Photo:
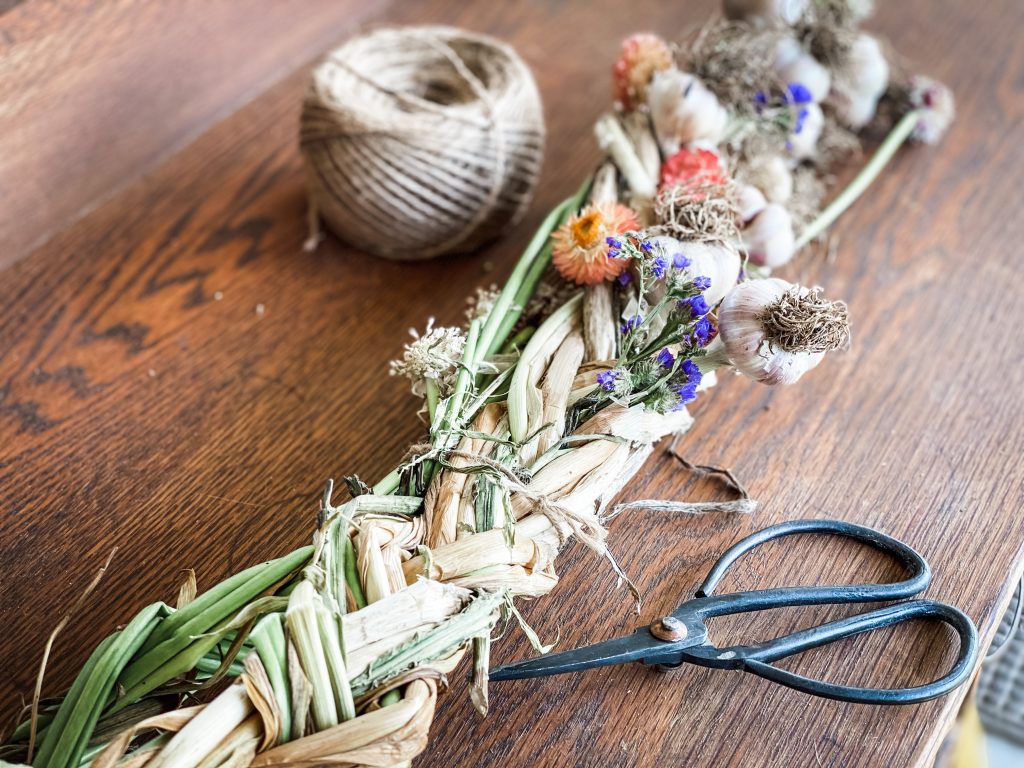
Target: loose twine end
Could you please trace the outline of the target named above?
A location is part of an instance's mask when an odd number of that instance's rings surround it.
[[[850,328],[847,305],[841,301],[830,301],[824,298],[818,288],[805,292],[797,287],[786,292],[766,308],[760,317],[765,329],[765,335],[771,345],[788,352],[823,353],[847,347],[850,340]]]

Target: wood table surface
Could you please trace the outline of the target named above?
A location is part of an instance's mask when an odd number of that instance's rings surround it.
[[[99,639],[153,599],[172,599],[185,567],[195,567],[202,588],[241,568],[308,542],[325,479],[355,473],[371,481],[385,474],[423,429],[405,382],[387,376],[387,362],[429,317],[456,323],[474,286],[502,281],[543,214],[569,193],[600,157],[590,127],[609,104],[609,70],[621,36],[649,28],[671,37],[709,17],[714,3],[463,2],[313,3],[256,23],[252,3],[107,3],[108,26],[85,23],[91,4],[27,0],[0,15],[0,70],[38,74],[28,98],[4,82],[0,123],[16,109],[28,110],[36,127],[0,132],[3,255],[0,288],[0,691],[4,723],[30,695],[45,638],[116,544],[118,551],[101,586],[56,642],[44,691],[61,691]],[[695,405],[696,425],[677,447],[690,461],[731,466],[762,504],[754,516],[677,517],[651,512],[625,513],[612,524],[610,546],[645,595],[640,617],[612,573],[579,545],[562,554],[558,589],[523,612],[541,637],[564,648],[612,636],[669,610],[698,584],[714,557],[741,536],[778,521],[824,515],[875,526],[912,544],[931,562],[936,576],[926,595],[960,605],[977,622],[986,645],[1024,563],[1024,340],[1024,302],[1018,252],[1023,239],[1024,7],[1016,1],[907,0],[882,6],[868,27],[886,36],[914,67],[952,85],[959,116],[941,147],[908,147],[833,231],[834,259],[812,250],[781,271],[849,301],[854,331],[852,349],[832,356],[795,386],[774,389],[729,376]],[[549,135],[542,181],[526,221],[483,253],[412,265],[371,259],[329,237],[314,254],[301,250],[306,233],[296,117],[311,61],[366,21],[451,23],[494,34],[513,43],[534,70],[544,99]],[[494,684],[486,720],[473,713],[461,672],[453,675],[419,766],[930,766],[965,691],[919,707],[889,708],[820,701],[745,675],[686,668],[664,675],[631,666],[554,679]],[[916,624],[841,643],[786,663],[786,667],[844,682],[907,684],[937,675],[948,660],[946,631]],[[724,588],[897,575],[874,555],[812,541],[768,548],[741,567]],[[695,500],[729,496],[729,488],[685,470],[662,446],[622,496]],[[803,608],[712,625],[717,641],[771,637],[849,611]],[[95,95],[62,114],[61,153],[46,146],[46,100],[65,106],[87,61]],[[522,635],[513,628],[495,648],[496,663],[531,653]],[[120,47],[118,79],[102,74],[114,38]],[[151,35],[149,21],[175,31],[172,39]],[[178,99],[139,98],[173,88]],[[164,47],[178,53],[151,64]]]

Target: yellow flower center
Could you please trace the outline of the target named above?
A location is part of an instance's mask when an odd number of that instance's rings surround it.
[[[584,249],[589,249],[597,245],[603,234],[604,223],[601,215],[597,210],[592,210],[578,217],[570,226],[571,237],[575,245]]]

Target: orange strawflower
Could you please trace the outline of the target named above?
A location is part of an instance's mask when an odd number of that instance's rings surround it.
[[[645,102],[647,88],[655,72],[670,68],[673,64],[672,54],[666,42],[656,35],[648,33],[633,34],[623,41],[619,57],[613,66],[613,94],[616,101],[626,110],[632,110]]]
[[[607,238],[614,237],[640,227],[636,213],[626,206],[616,202],[591,204],[577,215],[572,217],[552,235],[553,241],[552,262],[563,278],[581,285],[595,284],[615,278],[627,268],[629,261],[623,258],[609,258]]]

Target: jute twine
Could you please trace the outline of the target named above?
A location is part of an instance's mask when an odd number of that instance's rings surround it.
[[[540,97],[530,70],[511,47],[490,37],[449,27],[382,28],[347,41],[314,70],[311,87],[303,103],[299,141],[306,163],[311,215],[310,248],[316,245],[320,217],[337,236],[366,251],[393,259],[418,260],[446,253],[469,251],[500,235],[523,215],[537,180],[543,153],[544,127]]]

